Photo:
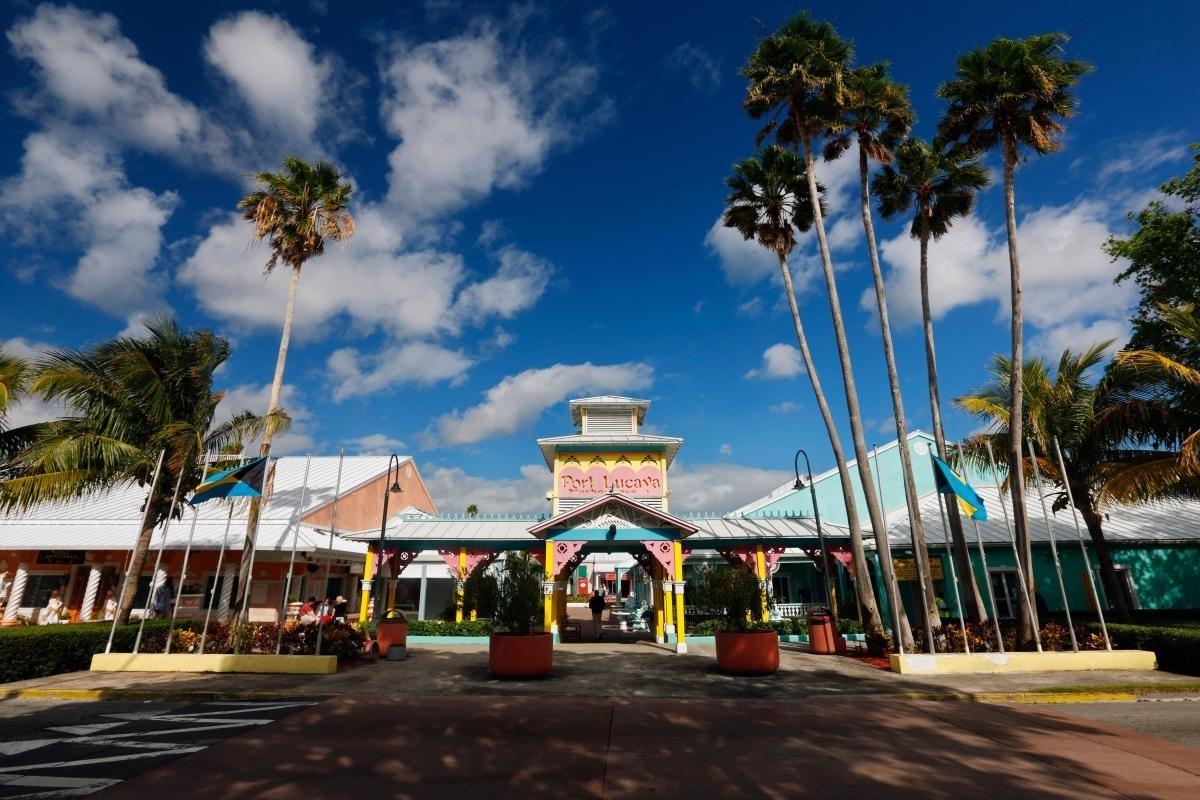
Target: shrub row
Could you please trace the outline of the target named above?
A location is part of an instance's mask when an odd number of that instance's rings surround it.
[[[458,622],[439,620],[408,620],[408,636],[414,636],[475,637],[480,636],[488,636],[493,630],[493,622],[489,619],[479,619],[474,621],[468,620]]]
[[[1151,650],[1155,653],[1160,669],[1192,675],[1200,675],[1200,628],[1109,623],[1107,629],[1114,648]],[[1099,625],[1088,624],[1089,629],[1099,638]]]

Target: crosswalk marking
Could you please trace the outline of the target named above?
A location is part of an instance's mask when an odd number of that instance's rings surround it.
[[[72,760],[47,762],[39,764],[14,766],[15,767],[0,767],[0,773],[14,773],[20,771],[33,771],[69,767],[73,768],[79,766],[130,760],[135,759],[157,757],[166,754],[163,750],[145,753],[125,754],[114,756]],[[198,746],[183,746],[172,752],[182,754],[196,752],[205,749],[204,745]]]
[[[52,727],[46,730],[71,734],[78,736],[96,733],[126,724],[125,722],[113,722],[111,723],[99,723],[80,725]]]
[[[26,752],[48,745],[57,743],[64,740],[60,739],[37,739],[11,742],[0,742],[0,755],[11,756]]]

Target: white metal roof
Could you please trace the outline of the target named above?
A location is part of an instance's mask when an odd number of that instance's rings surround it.
[[[141,524],[141,508],[148,490],[132,482],[105,492],[53,503],[43,503],[22,511],[0,515],[0,549],[128,549],[133,544]],[[306,456],[275,458],[271,489],[259,520],[260,548],[290,548],[292,527],[303,488]],[[307,514],[333,500],[340,458],[335,456],[312,457],[303,512]],[[199,505],[195,547],[220,547],[229,507],[222,500]],[[340,492],[343,496],[386,471],[388,456],[356,456],[344,458]],[[247,520],[248,502],[239,501],[234,504],[233,522],[230,529],[230,547],[240,548]],[[170,546],[184,546],[192,514],[185,508],[183,518],[172,522],[169,532]],[[364,552],[361,545],[335,540],[335,550],[356,553]],[[328,539],[302,525],[300,537],[313,536],[312,548]]]
[[[581,409],[593,407],[625,408],[636,409],[638,424],[642,423],[650,404],[649,400],[612,395],[602,395],[573,399],[569,403],[572,419],[577,426],[581,421]]]
[[[699,528],[698,532],[683,541],[687,547],[701,547],[708,542],[735,544],[741,539],[769,545],[773,539],[781,543],[801,538],[810,540],[814,545],[818,539],[814,521],[806,518],[788,517],[748,517],[727,516],[723,517],[687,519]],[[838,526],[822,524],[824,536],[839,539],[848,536],[848,531]]]
[[[1103,525],[1104,536],[1110,543],[1200,541],[1200,501],[1172,501],[1160,503],[1131,506],[1117,506],[1106,510]],[[1000,503],[1002,499],[1011,519],[1011,497],[1007,494],[1000,496],[995,487],[975,486],[976,491],[984,501],[989,519],[978,524],[984,544],[1009,545],[1010,540]],[[946,538],[936,492],[921,499],[920,512],[928,545],[944,545]],[[1050,536],[1038,494],[1030,488],[1027,492],[1027,512],[1031,539],[1035,542],[1049,542]],[[887,518],[889,538],[893,545],[905,546],[911,543],[908,514],[903,508],[889,514]],[[1049,514],[1056,542],[1078,541],[1070,508]],[[972,520],[964,519],[964,532],[969,543],[975,543],[975,529]],[[1047,494],[1046,505],[1048,511],[1052,505],[1052,497]],[[1085,541],[1088,537],[1086,528],[1080,519]]]

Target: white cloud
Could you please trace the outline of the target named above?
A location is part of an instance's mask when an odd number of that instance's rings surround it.
[[[1111,226],[1121,212],[1102,202],[1084,200],[1060,206],[1045,206],[1029,212],[1019,220],[1018,233],[1022,272],[1023,308],[1033,344],[1041,340],[1045,349],[1089,332],[1124,338],[1125,321],[1137,287],[1112,282],[1123,266],[1112,262],[1100,247],[1116,230]],[[1007,244],[1003,229],[989,230],[977,217],[957,221],[955,227],[940,241],[930,243],[930,306],[936,320],[955,308],[994,302],[997,323],[1007,319],[1010,295]],[[887,277],[889,309],[896,324],[914,324],[920,321],[919,269],[919,245],[905,233],[881,243],[881,254],[890,271]],[[860,304],[865,309],[874,309],[875,301],[872,289],[863,292]]]
[[[735,230],[723,225],[722,220],[719,216],[706,233],[703,242],[707,250],[717,257],[727,282],[734,286],[753,286],[765,280],[779,280],[779,257],[753,240],[746,240]],[[818,273],[820,260],[814,256],[800,253],[813,238],[813,234],[798,234],[798,244],[789,261],[794,288],[798,294],[806,290]]]
[[[563,401],[573,394],[592,394],[638,390],[649,386],[653,379],[653,368],[645,364],[632,362],[618,365],[594,365],[590,363],[575,365],[558,364],[544,369],[532,369],[508,376],[487,391],[483,402],[464,411],[455,410],[436,419],[426,437],[430,444],[464,445],[514,433],[533,423],[544,410]]]
[[[762,366],[749,370],[744,377],[750,379],[786,379],[793,378],[803,373],[804,369],[799,349],[789,344],[783,343],[777,343],[767,348],[762,354]]]
[[[1100,168],[1095,176],[1102,182],[1114,177],[1134,175],[1146,172],[1167,163],[1186,160],[1188,156],[1188,135],[1177,131],[1163,131],[1147,137],[1132,139],[1121,143],[1115,149],[1117,154],[1108,159]]]
[[[751,318],[759,316],[764,312],[764,302],[760,296],[754,296],[740,303],[737,307],[737,312],[739,315]]]
[[[298,391],[294,385],[286,383],[282,387],[280,403],[283,409],[291,418],[291,425],[287,431],[276,435],[272,442],[272,454],[277,456],[313,452],[316,444],[312,431],[312,414],[304,404]],[[216,422],[226,421],[234,415],[247,410],[259,415],[266,414],[270,391],[270,384],[244,384],[227,389],[217,411]],[[257,451],[258,442],[247,441],[242,443],[246,452]]]
[[[334,382],[334,399],[340,401],[350,397],[372,394],[400,385],[431,385],[443,381],[460,382],[473,361],[461,352],[426,342],[411,342],[401,345],[390,345],[371,355],[363,356],[354,348],[342,348],[334,351],[327,360],[328,371]]]
[[[367,435],[344,440],[351,452],[357,455],[385,455],[403,451],[406,447],[404,442],[382,433],[375,433]]]
[[[842,215],[849,215],[853,219],[858,219],[858,224],[861,228],[861,219],[857,213],[859,206],[859,167],[856,147],[852,147],[838,159],[829,163],[817,157],[814,171],[817,179],[825,188],[824,197],[826,209],[825,223],[827,227],[827,237],[832,235],[831,221]]]
[[[691,466],[677,461],[670,472],[669,478],[670,492],[670,509],[672,513],[701,512],[728,512],[764,496],[791,477],[790,471],[764,469],[733,464],[706,464]]]
[[[25,395],[10,399],[10,403],[4,421],[5,426],[11,428],[21,427],[58,418],[66,414],[66,408],[59,402],[48,402],[36,396]],[[56,349],[55,345],[44,342],[32,341],[19,336],[6,340],[0,341],[0,350],[30,362],[35,362],[48,352]]]
[[[722,443],[718,450],[719,455],[729,457],[733,455],[733,446],[729,443]]]
[[[338,83],[332,80],[333,68],[330,59],[319,57],[312,46],[283,18],[254,11],[246,11],[219,21],[213,25],[204,44],[204,57],[229,81],[246,104],[261,131],[270,132],[278,141],[298,147],[307,153],[317,149],[314,138],[323,115],[338,107],[337,98]]]
[[[674,48],[664,61],[665,66],[671,70],[685,74],[695,89],[706,92],[714,91],[721,84],[721,64],[702,48],[690,42],[685,42]]]
[[[535,305],[542,295],[553,270],[553,265],[531,253],[522,250],[512,245],[507,245],[494,254],[500,266],[494,275],[480,282],[468,286],[460,293],[455,305],[455,313],[465,321],[495,316],[507,319]]]
[[[773,413],[786,414],[796,412],[802,408],[801,404],[793,401],[783,401],[779,403],[771,405],[768,409]]]
[[[827,229],[827,242],[832,252],[854,250],[865,238],[861,218],[854,216],[844,216],[836,219]]]
[[[444,513],[464,513],[468,505],[475,504],[481,514],[498,513],[549,513],[550,507],[544,496],[551,489],[552,479],[545,466],[532,464],[520,467],[520,478],[489,479],[468,474],[460,467],[435,467],[422,471],[425,484],[438,509]]]
[[[1027,347],[1030,354],[1042,356],[1055,363],[1064,350],[1079,352],[1108,340],[1114,340],[1107,351],[1111,356],[1126,343],[1130,334],[1130,323],[1126,317],[1115,319],[1101,318],[1090,322],[1074,321],[1064,323],[1037,334],[1029,340]]]
[[[594,67],[575,62],[560,48],[542,43],[536,56],[519,43],[507,41],[494,23],[477,21],[466,34],[417,45],[397,44],[387,56],[382,69],[385,92],[381,112],[385,129],[401,141],[389,157],[389,200],[398,212],[414,220],[432,220],[460,209],[498,189],[514,189],[540,170],[553,147],[569,139],[573,131],[565,112],[592,99],[598,78]]]

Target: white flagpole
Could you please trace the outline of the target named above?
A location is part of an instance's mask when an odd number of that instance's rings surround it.
[[[1031,439],[1027,439],[1026,444],[1032,464],[1032,468],[1039,498],[1050,541],[1050,545],[1054,562],[1056,575],[1059,586],[1073,651],[1077,653],[1079,649],[1076,638],[1063,577],[1061,564],[1056,546],[1053,523],[1046,505],[1044,491],[1041,480],[1040,471],[1035,450]]]
[[[234,621],[240,623],[249,623],[250,594],[252,583],[254,562],[257,551],[258,534],[261,521],[262,511],[260,506],[260,512],[255,521],[253,540],[250,544],[249,551],[247,555],[244,537],[242,559],[250,558],[249,567],[246,573],[246,587],[239,587],[239,591],[242,595],[242,600],[237,611],[234,616]],[[264,463],[264,474],[261,495],[265,495],[267,478],[270,471],[270,446],[262,457],[268,460]],[[234,653],[240,654],[241,638],[237,630],[233,631]]]
[[[998,608],[991,580],[986,555],[978,522],[973,516],[972,521],[985,584],[987,589],[992,611],[991,614],[997,639],[997,646],[1001,654],[1006,652],[998,616]],[[968,474],[961,456],[961,443],[956,450],[958,465],[963,471],[964,477]]]
[[[1064,459],[1057,439],[1055,436],[1054,443],[1063,483],[1071,509],[1080,547],[1081,555],[1085,568],[1089,589],[1096,607],[1105,642],[1106,649],[1111,651],[1111,644],[1108,633],[1102,606],[1092,573],[1091,563],[1079,521],[1078,512],[1074,504],[1073,494],[1067,477]]]
[[[279,656],[281,649],[282,633],[286,614],[286,610],[289,600],[294,568],[296,547],[303,510],[307,497],[307,485],[312,457],[310,453],[306,460],[301,497],[295,513],[291,552],[288,564],[288,569],[285,586],[281,600],[279,618],[277,630],[277,640],[275,654]]]
[[[903,638],[901,633],[899,593],[898,580],[885,586],[885,594],[892,609],[894,622],[894,634],[896,642],[897,651],[899,655],[904,655]],[[883,483],[879,477],[877,453],[877,446],[873,446],[872,457],[878,490],[880,506],[886,510],[883,493]],[[877,542],[876,547],[876,555],[882,558]],[[887,571],[881,571],[885,584]],[[882,534],[888,535],[887,529]]]
[[[332,557],[334,534],[336,527],[338,503],[340,496],[340,486],[344,461],[344,449],[340,449],[339,454],[338,470],[335,485],[335,495],[332,502],[330,527],[328,539],[327,552],[325,568],[325,581],[323,593],[326,600],[331,600],[329,589],[331,574]],[[324,621],[319,619],[316,649],[315,654],[320,656],[323,637],[323,631]],[[331,607],[329,617],[333,616]]]
[[[145,621],[157,590],[157,577],[163,554],[166,547],[169,529],[177,504],[183,476],[186,467],[181,465],[180,472],[174,490],[169,512],[164,522],[162,535],[154,566],[152,572],[145,606],[139,623],[139,627],[133,650],[135,654],[139,652],[140,644],[143,634]]]
[[[229,533],[234,509],[235,501],[228,499],[228,514],[221,547],[214,575],[212,592],[210,592],[200,644],[200,654],[204,654],[207,630],[209,626],[213,606],[216,602],[218,581],[224,580],[221,573],[224,557],[227,546]]]
[[[960,623],[960,628],[963,636],[964,650],[967,654],[971,653],[965,621],[965,615],[962,604],[960,587],[950,543],[949,530],[945,508],[942,502],[950,502],[948,498],[944,498],[941,493],[934,491],[938,498],[939,510],[941,517],[943,537],[946,551],[946,560],[949,566]]]
[[[198,507],[192,505],[193,519],[190,527],[181,570],[180,579],[173,605],[171,620],[164,652],[169,655],[171,651],[173,632],[176,621],[183,585],[186,579],[187,569],[188,564],[198,518]],[[209,459],[209,453],[205,452],[202,464],[200,483],[203,483],[206,476]]]
[[[165,449],[162,449],[158,457],[149,490],[146,498],[142,522],[138,530],[138,537],[145,526],[151,512],[151,500],[157,485],[165,455]],[[105,653],[110,653],[114,642],[115,632],[121,615],[119,604],[130,579],[129,568],[127,565],[124,578],[118,596],[118,608],[113,620],[106,646]],[[135,544],[130,553],[130,563],[131,565],[133,551],[136,547],[136,538]],[[136,588],[136,576],[133,580]]]
[[[989,439],[983,439],[987,451],[995,484],[998,494],[998,504],[1001,508],[1014,557],[1014,561],[1022,596],[1030,615],[1031,622],[1036,618],[1033,612],[1032,600],[1029,593],[1015,537],[1004,500],[999,475]],[[1042,652],[1040,637],[1040,632],[1037,624],[1031,625],[1037,651]]]

